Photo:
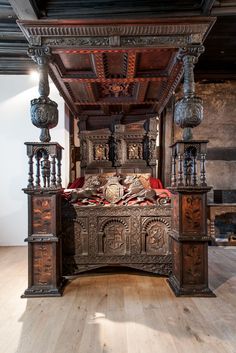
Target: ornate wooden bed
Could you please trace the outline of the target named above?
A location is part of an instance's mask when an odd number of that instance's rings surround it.
[[[194,141],[190,129],[201,123],[203,116],[202,100],[195,95],[193,68],[199,56],[204,50],[202,43],[214,20],[205,17],[190,19],[157,19],[150,22],[138,20],[130,23],[98,23],[31,21],[20,22],[20,26],[30,44],[29,54],[38,64],[40,75],[39,91],[40,97],[31,101],[31,117],[33,124],[41,129],[40,142],[26,142],[29,161],[28,184],[24,191],[28,195],[29,223],[28,241],[29,257],[29,283],[23,297],[47,296],[60,296],[66,277],[91,269],[109,265],[127,266],[169,276],[169,283],[176,295],[212,296],[212,292],[208,289],[207,252],[206,195],[210,189],[206,184],[205,162],[207,141]],[[116,178],[120,175],[149,173],[153,177],[157,176],[156,122],[155,117],[161,113],[184,73],[183,97],[175,103],[175,121],[184,131],[183,140],[173,143],[171,161],[172,166],[171,181],[172,205],[160,202],[158,196],[150,201],[151,187],[146,192],[144,187],[135,192],[134,206],[129,203],[129,189],[118,180],[107,179],[102,192],[85,187],[75,192],[82,204],[73,204],[73,199],[67,199],[61,185],[61,168],[62,148],[59,144],[50,142],[49,130],[57,125],[58,119],[57,104],[49,99],[48,77],[49,64],[51,76],[73,112],[78,116],[83,113],[80,120],[80,164],[82,176],[89,174],[100,175],[105,172],[116,173],[110,178]],[[65,64],[67,54],[76,63],[88,54],[93,58],[88,62],[96,64],[96,71],[81,73],[78,66],[76,76]],[[159,58],[163,56],[165,69],[155,71],[155,77],[149,82],[150,71],[136,70],[134,63],[150,63],[154,54]],[[110,54],[116,69],[114,75],[108,72],[105,64]],[[99,128],[95,121],[100,121],[100,129],[95,134],[91,127]],[[114,188],[118,194],[114,201],[110,196],[114,194]],[[123,62],[120,76],[120,66],[116,62]],[[88,120],[85,113],[89,111],[91,115]],[[140,116],[145,120],[141,127]],[[97,205],[90,205],[95,198]],[[53,60],[48,61],[52,51]],[[87,88],[87,99],[83,94]],[[86,198],[80,198],[84,191]],[[133,113],[129,115],[129,105]],[[113,193],[109,188],[113,185]],[[144,205],[145,200],[151,202]]]

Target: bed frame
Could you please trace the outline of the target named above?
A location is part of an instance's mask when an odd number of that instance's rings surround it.
[[[31,117],[33,124],[41,129],[40,142],[26,142],[29,161],[28,184],[24,191],[28,196],[29,208],[29,232],[27,237],[29,253],[29,285],[22,297],[49,296],[58,296],[62,294],[65,276],[75,274],[88,269],[109,265],[124,265],[170,276],[169,283],[176,295],[212,296],[212,292],[208,289],[208,268],[207,247],[208,243],[206,215],[206,194],[210,189],[206,184],[205,162],[207,141],[196,141],[191,138],[191,128],[196,126],[202,121],[202,100],[195,96],[193,69],[198,57],[203,51],[202,43],[214,22],[213,18],[202,17],[189,19],[170,19],[152,20],[148,23],[136,20],[130,23],[83,23],[76,21],[62,24],[48,21],[28,21],[19,23],[30,44],[29,53],[33,60],[37,62],[40,74],[39,93],[41,97],[31,100]],[[83,176],[89,171],[95,174],[111,171],[130,173],[143,173],[148,170],[155,177],[157,156],[154,121],[157,113],[161,114],[184,72],[184,95],[175,105],[175,121],[184,131],[184,138],[172,145],[172,165],[171,180],[172,206],[142,206],[80,207],[62,203],[61,166],[62,147],[55,143],[50,142],[49,130],[57,125],[58,119],[57,104],[49,99],[48,69],[58,88],[65,94],[69,106],[76,116],[81,115],[77,105],[77,84],[74,92],[68,82],[64,83],[62,66],[55,64],[61,53],[65,54],[69,51],[85,51],[93,55],[97,51],[98,83],[101,95],[98,102],[103,105],[108,98],[111,109],[101,109],[101,116],[93,111],[90,119],[80,119],[80,132],[81,172]],[[143,105],[145,96],[141,82],[145,82],[145,77],[129,78],[130,72],[135,72],[133,54],[140,50],[144,53],[150,50],[161,50],[164,58],[166,51],[161,49],[167,48],[172,54],[167,71],[162,76],[157,97],[156,88],[151,91],[151,97],[155,97],[155,101],[149,99],[144,103],[152,104],[151,115],[147,115]],[[117,50],[128,58],[127,85],[119,82],[112,86],[107,80],[105,69],[101,65],[102,53]],[[140,134],[136,128],[128,130],[124,127],[140,119],[136,117],[136,109],[130,117],[125,105],[135,105],[139,98],[141,115],[146,121]],[[133,79],[140,92],[135,89],[129,90],[133,83]],[[115,112],[113,106],[114,102],[118,103]],[[99,129],[99,136],[92,131]],[[51,50],[53,60],[49,61]],[[91,97],[91,87],[87,95]],[[109,83],[107,96],[107,88],[105,83]],[[171,258],[173,263],[171,274]]]

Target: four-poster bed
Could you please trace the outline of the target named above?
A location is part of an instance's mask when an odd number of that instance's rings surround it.
[[[93,23],[89,21],[26,21],[18,23],[30,44],[29,54],[37,62],[40,72],[39,98],[31,102],[32,123],[42,129],[39,143],[26,143],[29,160],[29,182],[24,191],[29,197],[29,287],[25,292],[24,297],[61,295],[65,277],[90,269],[110,265],[121,265],[169,276],[169,282],[176,295],[212,296],[208,286],[207,263],[206,197],[207,190],[205,171],[206,141],[194,141],[190,130],[202,121],[202,100],[195,96],[193,68],[203,50],[202,43],[215,19],[205,17],[188,19],[162,19],[150,21],[142,21]],[[63,96],[73,115],[79,117],[80,156],[82,176],[92,173],[93,177],[108,173],[105,177],[105,182],[102,186],[94,178],[92,186],[76,191],[81,203],[83,192],[87,205],[75,204],[67,200],[61,201],[63,194],[61,183],[61,163],[62,147],[50,141],[49,129],[57,124],[57,114],[56,103],[49,100],[48,69],[52,78]],[[157,130],[155,117],[161,113],[184,73],[184,97],[176,103],[175,122],[184,129],[184,138],[172,145],[172,162],[171,183],[172,204],[169,203],[169,193],[163,200],[157,196],[151,198],[152,188],[137,188],[137,174],[150,173],[151,178],[157,176],[157,151],[156,146]],[[90,206],[94,197],[102,201],[98,205]],[[131,196],[135,204],[124,203]],[[154,67],[152,73],[147,67]],[[92,194],[92,198],[87,196],[86,192]],[[132,180],[128,186],[126,180]]]

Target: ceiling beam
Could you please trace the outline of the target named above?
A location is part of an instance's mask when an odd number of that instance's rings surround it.
[[[9,2],[18,18],[18,19],[23,20],[36,20],[38,19],[39,11],[35,5],[35,2],[33,2],[29,0],[9,0]],[[34,3],[34,7],[33,5],[32,3]]]
[[[91,83],[95,82],[100,83],[128,83],[156,81],[167,81],[168,78],[166,77],[159,77],[161,76],[155,77],[145,77],[125,78],[106,78],[108,79],[102,78],[83,78],[73,77],[67,78],[65,74],[61,79],[62,79],[63,82],[68,82],[68,83],[72,82],[83,83]]]
[[[211,14],[211,10],[215,1],[216,0],[205,0],[203,5],[202,7],[202,11],[203,15],[209,15]]]
[[[91,106],[96,105],[94,106],[113,105],[122,105],[122,106],[126,104],[127,105],[146,105],[157,104],[159,101],[156,99],[150,99],[143,102],[141,102],[137,100],[130,99],[125,101],[121,99],[119,100],[118,100],[114,98],[112,99],[106,100],[104,101],[100,100],[95,102],[87,101],[82,102],[76,101],[73,103],[77,106]]]
[[[225,7],[221,6],[223,7],[214,7],[211,12],[211,15],[214,16],[231,16],[236,15],[236,6],[229,6]]]

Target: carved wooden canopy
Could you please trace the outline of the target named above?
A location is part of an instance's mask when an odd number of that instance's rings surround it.
[[[122,113],[127,120],[132,121],[154,116],[161,113],[180,80],[182,75],[182,64],[178,57],[179,48],[202,43],[214,22],[215,18],[201,17],[189,18],[159,19],[144,21],[139,20],[110,22],[106,20],[102,22],[89,20],[53,21],[44,20],[36,21],[20,21],[19,25],[31,46],[46,46],[50,47],[53,59],[50,63],[50,72],[53,80],[73,113],[77,116],[84,116],[93,117],[96,125],[96,117],[104,122],[110,120],[110,116]]]

